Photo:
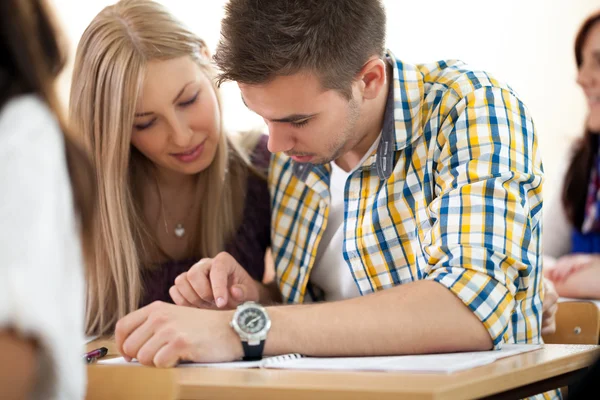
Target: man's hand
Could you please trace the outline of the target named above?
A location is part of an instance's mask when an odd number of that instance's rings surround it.
[[[556,331],[556,314],[558,307],[558,301],[557,303],[559,297],[553,283],[549,280],[543,278],[544,292],[543,306],[542,325],[542,335],[551,334]]]
[[[161,302],[155,302],[129,314],[118,321],[115,331],[116,344],[118,349],[128,361],[135,358],[143,365],[166,368],[175,366],[179,361],[208,362],[225,362],[242,358],[243,352],[239,337],[229,325],[233,312],[228,312],[181,307]]]
[[[241,303],[247,301],[254,301],[259,302],[261,298],[262,284],[254,280],[237,262],[230,254],[222,252],[212,259],[208,258],[202,259],[187,271],[178,276],[169,291],[170,296],[177,305],[190,306],[201,308],[207,308],[232,309]]]

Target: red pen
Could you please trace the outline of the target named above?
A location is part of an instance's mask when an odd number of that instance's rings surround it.
[[[96,349],[89,352],[84,355],[84,362],[85,360],[88,364],[93,362],[99,358],[103,357],[107,354],[108,350],[105,346],[100,348]]]

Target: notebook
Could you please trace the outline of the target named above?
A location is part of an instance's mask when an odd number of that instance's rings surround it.
[[[177,368],[201,367],[238,369],[239,368],[264,368],[314,370],[375,371],[433,373],[451,373],[489,364],[499,359],[539,349],[544,345],[525,345],[505,344],[501,350],[474,352],[450,353],[418,355],[367,357],[332,357],[328,358],[314,357],[305,357],[299,354],[288,354],[265,358],[258,361],[242,361],[219,363],[199,363],[183,362],[179,364]],[[137,361],[127,362],[123,357],[113,359],[99,360],[98,364],[113,365],[140,365]]]

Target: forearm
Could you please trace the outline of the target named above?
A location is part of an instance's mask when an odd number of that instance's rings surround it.
[[[17,336],[14,332],[4,330],[0,332],[0,399],[23,399],[28,398],[35,381],[36,367],[36,347],[34,342]]]
[[[265,353],[270,355],[294,352],[315,356],[411,354],[492,349],[492,341],[486,329],[476,316],[448,289],[433,281],[419,281],[358,298],[336,302],[305,305],[270,307],[269,312],[272,322],[272,327],[266,342]]]
[[[556,290],[561,297],[587,298],[592,299],[600,299],[600,266],[594,265],[575,272],[571,274],[563,281],[555,281],[554,283]]]

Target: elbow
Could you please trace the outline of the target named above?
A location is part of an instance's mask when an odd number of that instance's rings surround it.
[[[494,343],[487,330],[483,327],[484,332],[481,334],[477,335],[477,338],[473,341],[474,351],[485,351],[492,350],[494,347]]]

